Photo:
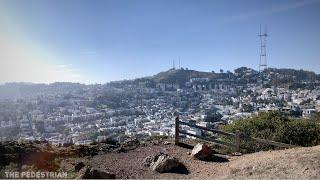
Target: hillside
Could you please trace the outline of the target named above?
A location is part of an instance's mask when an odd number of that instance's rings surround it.
[[[84,160],[90,165],[105,169],[109,172],[115,173],[117,178],[148,178],[175,179],[194,178],[198,179],[207,178],[268,178],[292,178],[305,179],[316,178],[320,176],[320,146],[308,148],[300,148],[284,150],[261,152],[240,156],[232,156],[218,155],[215,159],[208,161],[202,161],[195,159],[187,154],[192,150],[172,145],[156,145],[141,147],[126,153],[111,153],[97,156]],[[189,174],[165,173],[157,173],[143,166],[143,160],[145,157],[159,152],[163,152],[178,158],[187,168],[189,170]],[[83,159],[70,159],[65,161],[66,170],[68,165],[69,164]]]
[[[192,150],[171,145],[152,145],[154,146],[141,147],[126,153],[111,153],[94,157],[87,162],[117,174],[117,177],[122,178],[146,178],[175,179],[194,178],[198,179],[207,178],[289,178],[315,178],[320,176],[320,146],[309,148],[299,148],[295,149],[255,153],[241,156],[225,156],[221,155],[210,161],[201,161],[193,158],[187,153]],[[142,166],[143,159],[147,156],[158,152],[163,152],[178,158],[187,168],[190,174],[160,173],[154,172]]]
[[[283,69],[271,68],[266,69],[260,74],[256,70],[249,68],[245,67],[241,67],[234,70],[234,73],[229,71],[216,73],[217,72],[205,72],[193,70],[183,69],[171,69],[167,71],[161,72],[155,75],[147,78],[156,83],[164,83],[177,84],[183,86],[192,78],[208,78],[212,82],[218,81],[226,83],[231,82],[241,85],[244,85],[248,83],[257,83],[259,79],[261,79],[269,83],[269,85],[280,86],[286,86],[286,88],[289,84],[292,88],[299,87],[304,83],[315,83],[316,80],[320,80],[319,75],[313,72],[304,70],[287,69]]]
[[[182,87],[192,78],[208,78],[210,82],[214,82],[241,85],[245,85],[249,83],[253,84],[258,83],[258,80],[262,80],[266,82],[270,85],[287,87],[289,85],[291,89],[303,88],[312,89],[314,84],[319,84],[320,78],[320,74],[317,74],[311,71],[290,69],[283,69],[271,68],[265,69],[260,75],[256,70],[245,67],[241,67],[234,70],[234,72],[229,71],[225,72],[207,72],[185,69],[170,69],[148,77],[143,77],[132,80],[124,80],[107,83],[104,85],[111,85],[116,87],[120,84],[131,84],[140,83],[150,87],[155,87],[155,83],[162,83],[175,84]],[[7,83],[0,86],[0,99],[31,97],[38,95],[47,94],[59,95],[60,94],[81,94],[89,90],[97,90],[100,85],[86,85],[77,83],[57,82],[58,83],[44,84],[22,83]]]
[[[11,142],[11,143],[1,143],[1,158],[7,160],[1,164],[2,171],[12,169],[13,165],[4,167],[4,163],[8,164],[11,157],[12,163],[18,163],[16,157],[21,157],[20,162],[25,162],[23,170],[31,170],[36,168],[44,170],[60,170],[68,172],[68,178],[74,178],[78,176],[75,170],[80,163],[112,174],[117,178],[164,178],[168,179],[177,178],[195,178],[199,179],[204,178],[269,178],[297,178],[302,179],[318,178],[320,175],[320,146],[273,151],[261,152],[239,156],[234,156],[215,154],[212,158],[205,161],[196,159],[190,155],[191,149],[186,148],[173,145],[171,141],[157,141],[145,142],[132,141],[124,145],[112,145],[103,143],[95,145],[86,146],[52,147],[45,144],[36,144],[30,143],[24,144]],[[175,173],[158,173],[149,168],[144,166],[145,158],[159,153],[164,153],[176,158],[186,167],[186,171]],[[24,152],[23,156],[18,152]],[[32,156],[37,158],[32,160]]]
[[[315,179],[319,178],[320,174],[320,146],[315,146],[313,147],[305,147],[283,150],[261,152],[245,155],[230,161],[228,164],[228,173],[225,174],[225,177],[232,178],[255,178],[282,179],[286,178],[293,179]]]
[[[159,73],[149,78],[151,79],[158,83],[171,83],[176,84],[183,85],[191,78],[212,78],[216,75],[214,73],[204,72],[192,70],[179,69],[181,70],[170,69],[170,70],[162,72]]]

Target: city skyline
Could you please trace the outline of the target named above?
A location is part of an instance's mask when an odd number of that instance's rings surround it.
[[[256,1],[246,1],[246,3],[217,1],[152,1],[93,1],[41,1],[0,1],[0,32],[1,36],[0,55],[0,68],[1,74],[0,83],[11,82],[22,82],[49,83],[57,81],[79,82],[89,84],[98,83],[149,76],[168,69],[172,67],[172,61],[175,60],[177,66],[180,57],[182,67],[203,71],[233,70],[238,67],[245,66],[257,70],[259,63],[259,25],[268,25],[270,37],[267,42],[268,60],[269,67],[302,69],[314,71],[319,74],[320,28],[318,21],[320,5],[320,0],[302,1],[270,1],[266,2]]]

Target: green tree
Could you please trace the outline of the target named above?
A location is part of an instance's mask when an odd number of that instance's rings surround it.
[[[306,119],[291,119],[287,116],[279,112],[271,112],[269,113],[262,113],[258,115],[252,117],[236,121],[234,123],[226,125],[221,127],[222,130],[232,132],[240,131],[242,133],[246,136],[254,137],[271,140],[279,142],[301,146],[312,146],[320,144],[320,124],[314,121]],[[254,142],[246,140],[242,140],[241,147],[246,152],[251,152],[263,150],[273,149],[275,147],[268,145]]]

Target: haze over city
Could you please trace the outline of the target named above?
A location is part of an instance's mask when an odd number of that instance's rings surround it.
[[[19,0],[1,0],[0,5],[0,83],[11,82],[24,82],[47,83],[58,81],[89,83],[104,83],[110,81],[149,76],[171,68],[173,59],[178,64],[179,56],[181,60],[181,67],[203,71],[219,71],[219,69],[230,70],[243,66],[258,69],[259,59],[259,29],[260,25],[268,27],[269,36],[267,41],[268,67],[304,69],[319,73],[320,39],[320,0],[292,1],[206,1],[145,1],[141,0],[133,1],[92,1],[75,0],[65,1],[31,0],[27,1]]]
[[[319,179],[320,172],[320,0],[22,0],[0,0],[0,179]]]

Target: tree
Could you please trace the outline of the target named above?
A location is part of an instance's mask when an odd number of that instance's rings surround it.
[[[204,121],[207,122],[216,122],[221,120],[222,116],[221,114],[216,112],[217,113],[213,113],[209,115],[208,114]]]
[[[223,69],[220,69],[220,73],[223,73],[224,72]]]
[[[320,123],[320,112],[317,112],[312,115],[311,120],[317,123]]]
[[[240,120],[234,122],[234,123],[223,126],[221,126],[221,130],[232,132],[240,131],[243,135],[247,136],[254,137],[271,140],[279,142],[301,146],[314,146],[320,144],[320,124],[314,121],[306,119],[291,119],[287,116],[280,112],[275,111],[268,113],[262,113],[253,117]],[[247,152],[254,152],[256,151],[273,149],[274,147],[270,145],[263,144],[252,141],[244,140],[246,141],[242,141],[241,147]],[[231,139],[226,139],[231,141]]]
[[[250,104],[243,104],[242,109],[241,108],[242,112],[253,112],[254,111],[254,107]]]

